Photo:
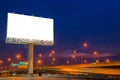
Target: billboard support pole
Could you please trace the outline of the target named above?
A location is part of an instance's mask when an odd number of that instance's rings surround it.
[[[33,58],[34,54],[33,56],[34,50],[34,44],[33,43],[29,43],[28,46],[28,76],[33,76]]]

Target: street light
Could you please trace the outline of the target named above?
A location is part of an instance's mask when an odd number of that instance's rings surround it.
[[[50,57],[54,55],[55,53],[55,51],[53,49],[49,55]]]
[[[74,50],[73,53],[76,54],[77,52],[78,51]]]
[[[4,63],[2,62],[4,61],[0,60],[0,64]]]
[[[87,60],[84,60],[84,63],[87,63]]]
[[[110,62],[110,60],[108,59],[104,60],[107,62]]]
[[[9,69],[11,69],[11,58],[10,57],[6,60],[8,61]]]
[[[73,60],[75,57],[75,55],[72,55]]]
[[[51,64],[54,65],[54,62],[52,60]]]
[[[52,58],[52,60],[51,64],[54,65],[56,61],[56,58]]]
[[[26,62],[26,66],[27,65],[30,63]]]
[[[77,51],[75,49],[73,52],[72,58],[74,59],[76,56]]]
[[[93,52],[94,57],[98,59],[98,52],[96,51]],[[95,60],[98,64],[99,61],[95,59]]]
[[[52,54],[52,53],[50,53],[49,55],[51,58]]]
[[[50,52],[53,54],[55,54],[55,51],[53,50]]]
[[[52,58],[52,61],[56,61],[56,59],[54,58]]]
[[[37,60],[37,62],[36,67],[40,67],[40,64],[42,64],[42,60],[38,59],[40,60]]]
[[[42,62],[42,60],[37,60],[37,64],[41,64]]]
[[[99,52],[95,51],[93,53],[95,56],[99,54],[97,53]]]
[[[51,64],[54,65],[56,60],[56,59],[52,57],[55,55],[55,51],[53,50],[49,53],[50,61],[50,66]],[[52,62],[51,60],[52,58]]]
[[[88,43],[86,42],[84,42],[82,46],[83,47],[85,47],[83,49],[88,47]],[[85,63],[84,62],[83,59],[83,55],[80,55],[81,60],[81,64]]]
[[[39,54],[39,57],[42,57],[42,54]]]
[[[21,57],[20,53],[19,55],[18,53],[16,56],[17,59],[20,59]]]
[[[94,61],[97,63],[99,63],[99,60]]]
[[[6,60],[9,62],[11,62],[11,58],[10,57]]]
[[[75,54],[71,56],[72,58],[75,62],[76,64],[77,62],[77,58]]]
[[[66,63],[69,64],[70,62],[71,61],[67,60]]]
[[[84,42],[86,43],[83,43],[84,48],[85,47],[88,47],[88,43]]]

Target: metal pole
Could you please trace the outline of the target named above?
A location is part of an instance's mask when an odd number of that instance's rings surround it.
[[[81,54],[81,64],[83,64],[83,58]]]
[[[34,44],[33,43],[29,43],[28,46],[28,76],[33,76],[33,56],[34,48]]]

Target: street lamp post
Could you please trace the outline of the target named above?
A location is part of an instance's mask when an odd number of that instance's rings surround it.
[[[52,57],[55,55],[55,51],[53,50],[49,53],[49,57],[51,57],[50,60],[50,66],[51,64],[54,65],[56,60],[56,59]],[[51,59],[52,59],[52,60],[51,61]]]
[[[74,53],[71,57],[72,57],[72,59],[74,61],[76,57]],[[74,63],[74,62],[73,62]]]
[[[94,51],[93,54],[95,58],[95,62],[98,63],[99,61],[98,56],[98,52],[96,51]],[[96,58],[97,58],[97,59],[96,60]]]
[[[73,60],[74,58],[75,62],[76,64],[77,62],[77,52],[78,51],[74,50],[72,56],[71,56]]]
[[[10,57],[6,60],[8,61],[9,69],[10,71],[11,69],[11,61],[12,61]]]
[[[80,56],[81,60],[81,65],[83,63],[83,59],[82,55]]]
[[[84,42],[82,46],[84,47],[82,48],[87,48],[88,47],[88,43],[86,42]],[[82,53],[80,56],[81,60],[81,64],[85,63],[83,62],[83,58]]]
[[[55,65],[56,59],[57,58],[52,58],[52,64]]]

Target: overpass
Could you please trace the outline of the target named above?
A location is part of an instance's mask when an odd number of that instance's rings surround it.
[[[40,74],[48,73],[53,74],[64,74],[79,75],[90,75],[88,74],[92,75],[90,74],[95,75],[107,75],[116,76],[120,76],[120,61],[115,61],[111,62],[106,62],[94,63],[80,64],[68,65],[52,66],[46,67],[42,67],[34,68],[34,73],[37,74],[39,73]],[[22,74],[27,74],[27,68],[23,69],[18,69],[10,71],[0,71],[0,74],[8,73],[13,74],[13,73]]]
[[[74,74],[85,74],[86,73],[91,74],[95,74],[110,75],[115,75],[120,76],[120,61],[115,61],[111,62],[107,62],[95,63],[83,64],[69,65],[54,66],[52,67],[45,67],[41,68],[42,70],[47,71],[53,71],[65,73]]]

